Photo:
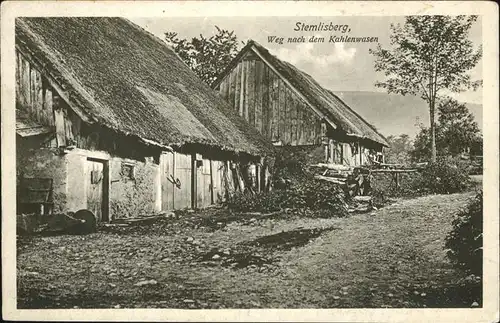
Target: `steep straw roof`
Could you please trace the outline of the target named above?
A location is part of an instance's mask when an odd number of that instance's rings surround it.
[[[229,151],[242,152],[257,156],[270,152],[273,148],[259,133],[238,116],[218,94],[196,76],[164,42],[127,20],[120,18],[70,17],[44,18],[17,18],[16,23],[16,46],[38,64],[45,75],[49,75],[69,97],[70,106],[88,118],[88,122],[95,122],[125,134],[133,135],[165,145],[203,144]]]
[[[243,48],[226,70],[218,79],[214,84],[215,87],[224,77],[237,63],[247,51],[253,50],[262,57],[275,69],[298,91],[307,99],[308,103],[325,115],[328,120],[347,134],[347,135],[372,141],[385,146],[389,146],[386,138],[382,135],[369,123],[351,108],[331,91],[324,88],[308,74],[300,70],[293,65],[279,59],[268,51],[265,47],[254,41],[250,40],[247,45]]]

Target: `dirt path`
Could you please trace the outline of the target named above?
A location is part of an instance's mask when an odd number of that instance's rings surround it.
[[[452,217],[475,193],[429,196],[409,200],[401,200],[376,212],[344,218],[321,219],[303,218],[288,215],[267,219],[247,219],[243,222],[215,222],[215,227],[199,221],[190,226],[176,223],[156,224],[138,229],[96,233],[88,236],[68,236],[36,237],[18,249],[18,305],[22,308],[124,307],[203,308],[271,308],[382,307],[469,306],[474,299],[458,285],[459,276],[447,261],[444,249],[444,237],[450,229]]]

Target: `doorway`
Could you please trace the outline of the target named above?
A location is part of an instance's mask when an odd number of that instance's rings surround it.
[[[109,165],[107,161],[93,158],[87,158],[85,176],[87,192],[87,209],[91,211],[95,215],[98,222],[109,222]]]

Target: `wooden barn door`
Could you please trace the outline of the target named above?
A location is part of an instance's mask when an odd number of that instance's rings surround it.
[[[174,189],[174,208],[179,209],[190,208],[192,204],[191,195],[192,179],[192,159],[191,155],[187,155],[179,153],[175,153],[174,158],[174,176],[177,184]]]
[[[162,196],[162,210],[165,211],[174,209],[174,193],[176,189],[177,182],[176,182],[174,162],[174,153],[166,152],[161,155],[160,165],[161,169],[161,178],[162,184],[161,188]]]
[[[210,159],[202,159],[202,165],[197,166],[197,181],[198,185],[197,190],[197,208],[203,208],[213,204],[213,198],[212,191],[213,193],[212,172],[212,167]]]
[[[87,201],[87,209],[91,211],[95,215],[98,222],[104,221],[108,221],[108,213],[109,209],[108,200],[108,166],[106,161],[104,161],[88,158],[86,162],[86,173]]]
[[[224,162],[215,160],[211,161],[212,183],[212,189],[213,203],[219,203],[223,201],[225,197],[224,176]]]

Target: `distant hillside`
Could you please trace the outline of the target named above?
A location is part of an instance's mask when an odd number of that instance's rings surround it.
[[[346,91],[344,92],[334,92],[352,108],[378,129],[384,136],[393,135],[398,135],[404,133],[414,137],[419,130],[417,123],[421,123],[428,127],[429,119],[427,103],[418,97],[412,96],[405,96],[390,94],[379,92],[355,91]],[[482,129],[482,105],[467,103],[469,109],[475,117],[480,129]]]

